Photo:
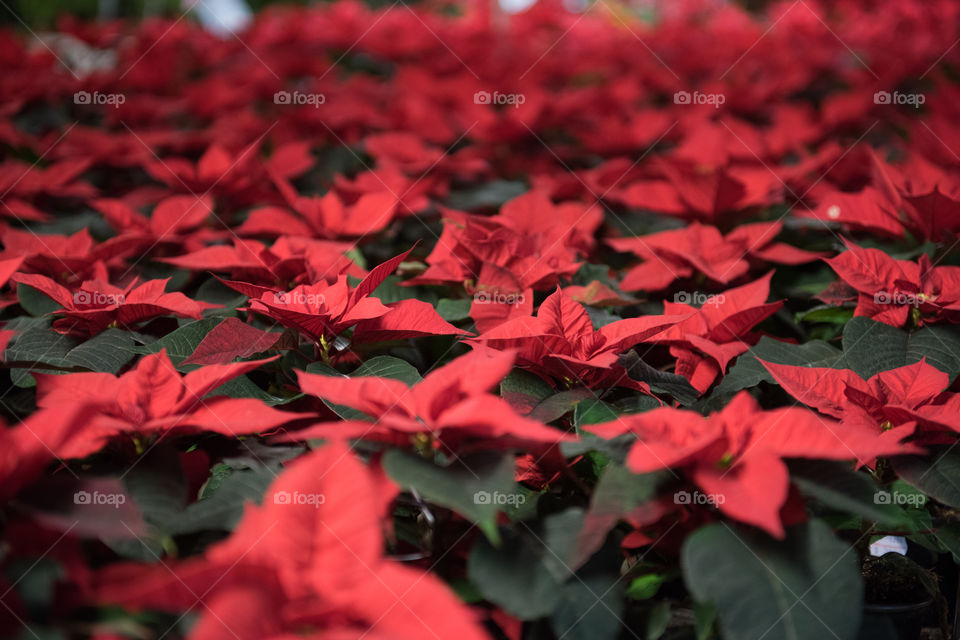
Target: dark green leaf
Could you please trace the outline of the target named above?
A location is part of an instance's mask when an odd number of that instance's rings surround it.
[[[413,386],[422,380],[417,369],[404,360],[391,356],[377,356],[363,362],[350,376],[366,376],[390,378],[402,381],[409,386]]]
[[[17,296],[20,306],[32,316],[37,317],[43,316],[63,308],[60,304],[33,287],[21,283],[17,283],[16,288]]]
[[[794,640],[822,640],[826,637],[848,640],[856,638],[859,630],[863,591],[855,551],[837,538],[822,521],[813,520],[789,529],[786,540],[777,541],[762,533],[739,533],[725,524],[708,525],[687,538],[682,549],[682,569],[687,587],[696,599],[716,605],[724,637],[730,640],[755,640],[759,638],[790,638]]]
[[[456,322],[466,320],[469,316],[471,305],[471,299],[450,299],[444,298],[439,300],[436,306],[437,313],[448,322]]]
[[[739,357],[715,389],[714,395],[732,394],[743,389],[755,387],[762,381],[773,383],[773,378],[758,360],[762,360],[776,364],[799,365],[814,367],[843,368],[843,353],[826,342],[815,340],[798,345],[784,342],[764,336],[759,342]]]
[[[552,626],[557,637],[571,640],[611,640],[617,638],[621,628],[620,618],[624,604],[622,597],[623,590],[616,575],[606,575],[601,574],[572,579],[561,588],[559,603],[551,617]]]
[[[475,522],[495,544],[498,540],[498,532],[496,524],[497,513],[508,503],[518,503],[526,500],[526,496],[518,491],[514,478],[512,457],[486,454],[461,458],[451,467],[441,467],[428,460],[393,448],[383,455],[383,466],[387,473],[404,489],[414,489],[427,501],[446,507]]]
[[[621,356],[620,361],[626,369],[630,378],[634,380],[647,383],[653,392],[669,394],[683,405],[690,405],[698,400],[700,393],[683,377],[676,374],[655,369],[642,360],[639,355],[632,351]]]
[[[951,507],[960,508],[960,451],[952,447],[942,448],[932,448],[928,456],[900,456],[892,459],[894,468],[903,480],[927,495]]]
[[[508,612],[524,620],[530,620],[549,615],[555,611],[562,598],[562,587],[573,574],[574,569],[568,562],[575,546],[582,510],[571,509],[546,518],[544,531],[538,533],[521,524],[521,530],[507,529],[503,530],[503,543],[498,550],[486,539],[480,539],[474,544],[468,559],[468,575],[486,599],[500,606]]]
[[[896,528],[909,525],[909,519],[902,509],[884,499],[885,493],[881,492],[868,474],[853,471],[845,463],[817,460],[792,460],[789,465],[792,482],[806,495],[814,498],[826,505],[838,510],[855,514],[872,521]]]
[[[146,354],[156,353],[165,348],[167,355],[173,364],[181,371],[187,371],[199,368],[199,365],[189,365],[181,367],[181,363],[193,353],[206,335],[224,319],[219,317],[212,317],[188,323],[163,337],[149,344],[132,348],[133,353]]]
[[[916,363],[925,357],[929,364],[949,374],[952,382],[960,372],[960,330],[950,326],[929,326],[910,333],[864,317],[855,317],[849,321],[844,330],[843,343],[845,358],[851,369],[866,379],[880,372]]]

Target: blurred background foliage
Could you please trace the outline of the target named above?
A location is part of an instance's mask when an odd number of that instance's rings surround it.
[[[83,19],[127,18],[134,19],[157,15],[178,16],[185,10],[180,0],[3,0],[0,4],[0,25],[28,25],[34,29],[50,29],[54,27],[58,17],[70,15]],[[302,5],[309,4],[309,0],[246,0],[247,4],[255,11],[271,4],[287,4]]]

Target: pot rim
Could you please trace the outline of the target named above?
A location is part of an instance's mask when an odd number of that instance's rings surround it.
[[[892,604],[870,603],[864,603],[863,610],[869,613],[905,613],[919,611],[932,605],[935,599],[932,595],[925,600],[911,603]]]

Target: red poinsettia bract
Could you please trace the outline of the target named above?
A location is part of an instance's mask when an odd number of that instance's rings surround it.
[[[487,448],[536,447],[571,439],[570,435],[531,419],[519,416],[504,399],[489,393],[489,389],[506,377],[514,362],[514,353],[478,349],[433,371],[411,388],[403,381],[377,377],[340,377],[298,372],[301,389],[330,403],[354,408],[371,417],[375,421],[351,420],[320,424],[280,437],[285,440],[304,440],[314,438],[363,438],[407,445],[412,443],[457,451],[478,443]]]
[[[591,387],[620,385],[649,391],[648,385],[629,379],[617,356],[632,346],[661,334],[691,314],[640,317],[616,321],[595,330],[586,309],[559,288],[541,304],[535,317],[519,317],[508,321],[472,339],[471,343],[499,349],[517,350],[519,365],[545,376],[566,381],[570,384],[583,384]]]
[[[462,335],[467,333],[444,321],[430,304],[414,299],[408,299],[386,305],[370,295],[387,277],[391,275],[412,250],[410,249],[373,269],[354,289],[349,286],[346,275],[341,275],[332,285],[324,281],[310,285],[300,285],[289,291],[279,291],[234,281],[224,281],[227,285],[249,296],[251,310],[298,331],[326,350],[336,337],[351,327],[355,327],[352,342],[370,342],[431,335]]]
[[[113,437],[122,434],[146,437],[209,431],[231,436],[268,432],[283,424],[307,415],[277,410],[254,398],[205,397],[223,384],[276,358],[202,367],[183,375],[174,368],[164,349],[140,360],[136,367],[119,376],[95,372],[60,375],[37,374],[37,403],[41,409],[79,405],[93,405],[97,413],[83,424],[82,432],[60,446],[48,443],[59,458],[82,458],[99,450]],[[58,422],[52,415],[50,420],[34,428],[44,442],[50,430],[56,430]]]
[[[93,336],[110,327],[129,329],[140,323],[158,316],[171,315],[185,318],[200,319],[204,310],[221,307],[219,305],[195,301],[178,292],[167,293],[165,289],[169,279],[148,281],[143,283],[132,282],[123,288],[98,280],[84,281],[75,293],[47,277],[37,274],[15,274],[10,280],[36,288],[63,307],[53,314],[64,316],[53,323],[53,328],[60,332],[86,336]]]
[[[897,442],[879,438],[875,430],[857,424],[843,425],[822,418],[808,409],[792,407],[763,411],[747,391],[738,393],[720,412],[705,417],[693,411],[665,407],[639,414],[624,416],[612,422],[586,427],[601,437],[609,438],[630,432],[639,437],[627,456],[627,466],[636,473],[645,473],[667,468],[681,469],[709,496],[722,512],[733,518],[759,527],[781,539],[785,534],[779,513],[786,501],[789,488],[789,473],[783,459],[796,458],[869,461],[881,455],[891,455],[911,451]]]
[[[695,389],[703,393],[725,372],[730,361],[744,352],[760,338],[750,330],[757,324],[778,311],[783,306],[782,302],[767,303],[772,272],[754,282],[707,297],[698,309],[683,302],[664,301],[665,312],[669,314],[687,314],[688,318],[647,341],[670,344],[670,354],[677,358],[675,372],[685,377]]]
[[[853,289],[857,304],[855,315],[864,316],[897,327],[904,327],[910,321],[915,325],[939,322],[957,322],[960,318],[960,266],[934,266],[926,254],[921,255],[917,262],[895,259],[877,249],[860,247],[846,240],[847,251],[826,261],[842,280]]]
[[[249,506],[232,537],[207,549],[203,556],[175,563],[150,566],[129,564],[109,567],[100,574],[98,592],[101,602],[176,612],[196,608],[200,616],[190,636],[198,640],[278,640],[296,637],[336,640],[364,637],[373,640],[421,640],[425,638],[457,638],[461,640],[487,640],[477,617],[436,577],[383,557],[383,525],[396,490],[381,472],[366,468],[343,444],[331,444],[294,462],[269,487],[262,506]]]
[[[783,365],[761,361],[777,382],[793,397],[827,415],[842,420],[844,424],[855,422],[869,425],[885,438],[899,440],[912,435],[916,427],[923,443],[953,442],[952,438],[944,438],[945,433],[960,432],[960,395],[946,392],[950,382],[949,375],[930,365],[924,359],[914,364],[880,372],[865,380],[851,370]]]
[[[659,291],[667,287],[677,279],[692,277],[699,272],[716,282],[726,284],[746,274],[751,265],[747,258],[780,264],[796,265],[813,261],[821,255],[774,240],[782,228],[782,222],[763,222],[741,225],[724,236],[717,228],[695,222],[683,228],[632,238],[608,238],[605,242],[618,251],[632,252],[644,261],[628,271],[620,286],[625,290]]]

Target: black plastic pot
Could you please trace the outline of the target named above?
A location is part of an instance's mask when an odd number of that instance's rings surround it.
[[[898,604],[864,604],[864,627],[871,627],[875,629],[889,629],[890,637],[899,640],[919,640],[922,628],[923,614],[934,602],[934,597],[930,598],[922,602]]]

